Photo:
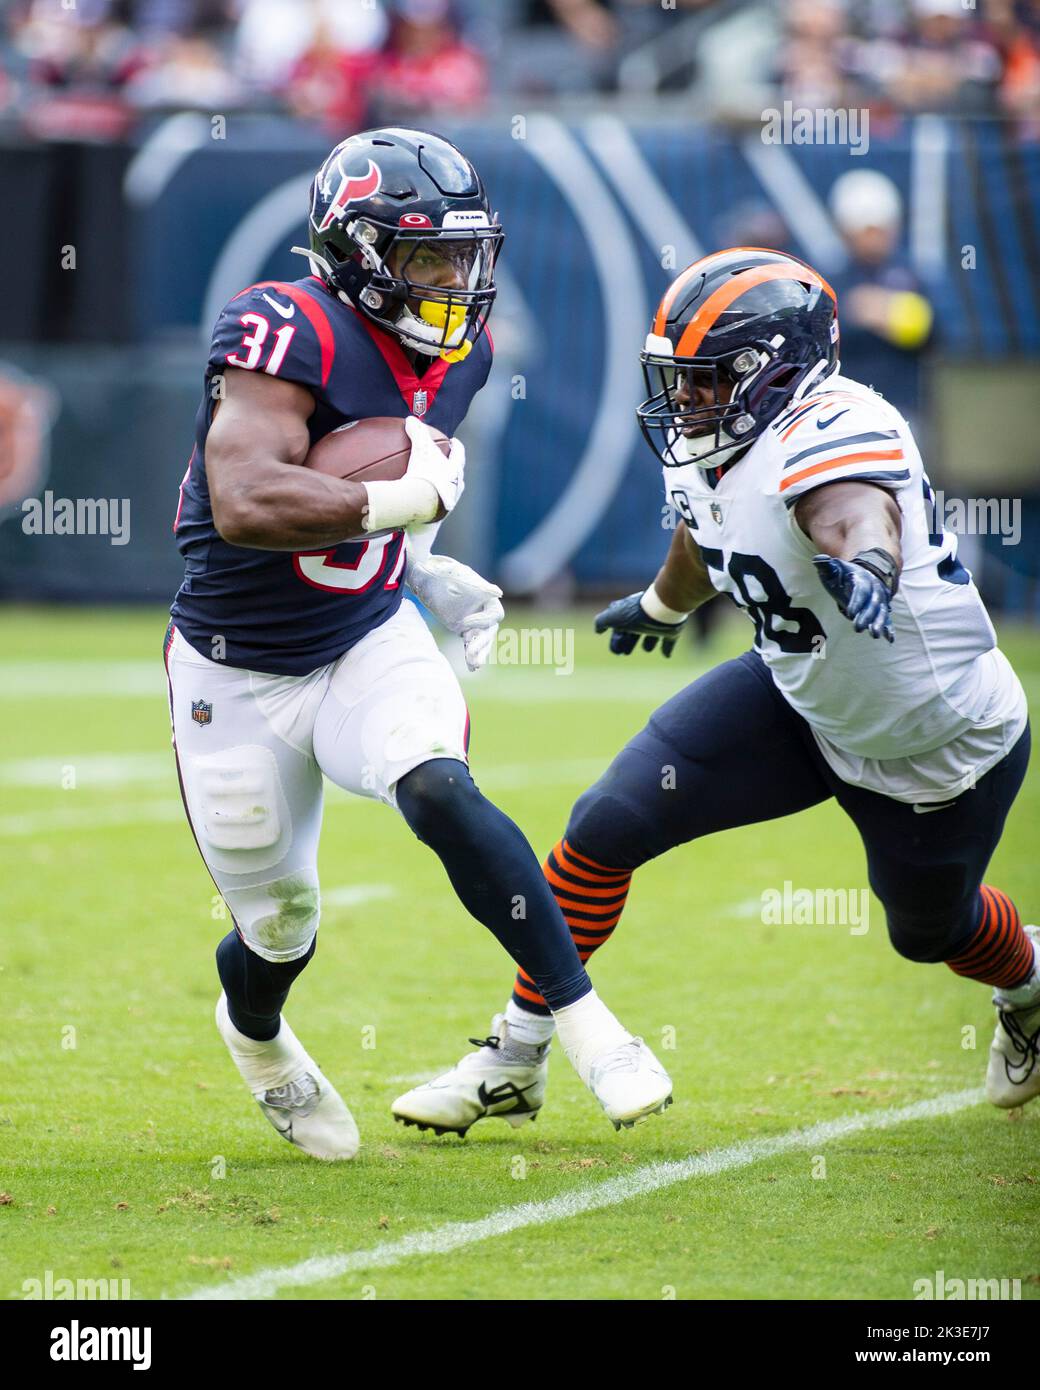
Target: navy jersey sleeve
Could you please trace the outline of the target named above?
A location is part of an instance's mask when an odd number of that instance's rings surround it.
[[[212,376],[229,367],[260,372],[298,383],[319,394],[327,384],[335,351],[333,333],[324,310],[307,291],[297,285],[266,281],[243,291],[224,307],[215,325],[209,359],[209,371]]]

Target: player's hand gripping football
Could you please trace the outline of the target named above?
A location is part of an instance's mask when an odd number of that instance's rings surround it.
[[[598,634],[611,630],[610,651],[616,654],[628,655],[635,649],[642,636],[644,650],[652,651],[660,639],[663,656],[670,657],[685,621],[671,623],[658,621],[650,617],[642,605],[643,593],[636,593],[614,601],[595,617],[595,629]]]
[[[835,601],[841,614],[852,621],[857,632],[868,631],[874,640],[883,637],[890,643],[895,641],[891,623],[891,605],[895,587],[894,561],[883,550],[855,556],[851,562],[822,554],[812,558],[823,586]],[[872,555],[880,558],[877,565],[871,560]],[[885,561],[893,567],[889,575]]]
[[[452,439],[450,452],[446,458],[438,446],[429,427],[414,416],[409,416],[403,424],[411,442],[411,450],[405,477],[412,479],[420,479],[431,484],[440,498],[445,513],[450,513],[458,502],[464,489],[465,448],[459,439]]]
[[[502,589],[484,579],[473,569],[447,556],[436,555],[418,556],[410,552],[406,584],[415,595],[449,631],[462,638],[467,666],[472,672],[486,665],[505,611],[501,602]]]

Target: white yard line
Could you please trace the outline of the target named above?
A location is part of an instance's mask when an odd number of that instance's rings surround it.
[[[177,786],[173,756],[165,753],[153,766],[148,755],[112,755],[110,762],[105,754],[79,760],[70,755],[67,765],[77,769],[77,789],[60,793],[68,801],[65,805],[0,816],[0,839],[42,835],[58,832],[100,830],[118,826],[176,821],[183,818],[183,806],[176,798]],[[520,790],[529,787],[574,785],[577,789],[591,782],[604,770],[608,757],[529,764],[474,764],[474,777],[487,791]],[[0,783],[58,790],[61,765],[52,759],[29,759],[0,763]],[[130,802],[121,797],[116,805],[95,800],[86,805],[74,804],[80,792],[94,791],[109,794],[141,780],[141,768],[154,769],[149,781],[155,786],[168,785],[172,799]],[[326,810],[365,805],[367,800],[326,782]]]
[[[135,783],[149,785],[166,782],[176,785],[176,773],[172,750],[167,747],[157,752],[98,752],[11,759],[0,761],[0,785],[57,790],[67,790],[66,783],[74,776],[76,789],[124,787]]]
[[[694,665],[666,663],[609,667],[586,665],[566,673],[546,664],[536,667],[504,664],[473,674],[464,671],[459,678],[467,699],[478,705],[482,700],[510,703],[542,703],[571,699],[599,703],[644,703],[649,710],[704,672],[710,664],[699,658]],[[0,701],[53,699],[79,702],[92,698],[147,699],[167,704],[167,685],[161,662],[104,662],[88,660],[80,662],[12,662],[5,664],[0,687]]]
[[[124,825],[175,822],[184,818],[183,806],[179,800],[171,799],[167,801],[158,801],[107,805],[94,803],[83,807],[70,806],[42,811],[29,811],[0,817],[0,839],[41,835],[71,831],[101,830]],[[68,795],[71,799],[77,794],[69,791]]]
[[[949,1115],[974,1106],[984,1098],[981,1087],[947,1094],[901,1107],[854,1114],[769,1138],[752,1140],[671,1162],[648,1164],[622,1176],[538,1202],[528,1202],[506,1207],[478,1220],[449,1223],[365,1249],[319,1256],[294,1264],[269,1269],[197,1289],[183,1297],[192,1300],[249,1300],[273,1298],[281,1289],[307,1287],[352,1273],[393,1266],[412,1258],[443,1255],[525,1228],[536,1227],[601,1210],[695,1178],[707,1178],[794,1151],[811,1150],[862,1131],[886,1129],[913,1121]]]
[[[473,674],[464,672],[459,676],[466,699],[478,713],[482,702],[533,706],[562,700],[579,704],[627,704],[639,707],[637,714],[646,714],[718,663],[699,654],[693,662],[623,663],[608,665],[583,663],[568,674],[558,674],[550,667],[502,665]],[[102,662],[89,660],[80,662],[6,662],[0,682],[0,701],[50,699],[81,702],[92,698],[145,699],[167,704],[167,686],[161,662]],[[1028,672],[1020,677],[1030,701],[1040,700],[1040,679]]]

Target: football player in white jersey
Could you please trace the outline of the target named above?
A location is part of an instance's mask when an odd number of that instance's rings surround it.
[[[1040,929],[1024,925],[1013,901],[982,879],[1026,770],[1030,743],[1026,700],[952,537],[935,518],[932,492],[908,424],[881,396],[840,374],[837,303],[823,277],[793,257],[765,249],[737,248],[706,256],[679,275],[661,300],[641,358],[650,394],[637,411],[645,436],[662,461],[666,495],[681,518],[662,568],[646,590],[612,603],[595,621],[619,656],[659,645],[668,657],[688,614],[718,591],[729,592],[755,624],[753,649],[703,676],[663,705],[577,803],[544,868],[584,961],[608,939],[620,917],[633,871],[652,857],[714,831],[784,816],[834,797],[857,826],[865,846],[870,885],[884,906],[892,945],[908,960],[938,964],[993,988],[998,1020],[985,1083],[990,1101],[1010,1109],[1040,1094]],[[511,1113],[510,1087],[534,1110],[544,1095],[552,1019],[531,980],[520,972],[505,1013],[494,1018],[491,1037],[447,1074],[398,1098],[392,1111],[403,1122],[460,1130],[484,1116]]]

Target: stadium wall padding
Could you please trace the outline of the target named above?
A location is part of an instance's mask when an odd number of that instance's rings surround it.
[[[835,177],[853,167],[880,168],[900,185],[907,211],[906,253],[936,305],[941,355],[969,359],[1029,358],[1040,352],[1040,145],[1019,143],[999,124],[909,120],[875,138],[860,158],[841,146],[764,147],[757,135],[696,126],[624,125],[608,115],[567,127],[547,115],[514,121],[445,129],[480,166],[507,231],[500,298],[493,320],[498,358],[485,403],[470,432],[470,469],[487,471],[480,536],[460,543],[521,590],[564,570],[586,588],[642,583],[666,544],[659,477],[631,417],[643,387],[636,357],[655,302],[686,254],[738,239],[742,223],[769,214],[787,224],[787,248],[828,272],[840,270],[825,200]],[[212,314],[225,299],[256,278],[298,278],[307,266],[287,249],[305,238],[306,179],[328,149],[322,133],[280,120],[231,116],[223,140],[201,116],[158,123],[134,148],[66,145],[0,148],[0,174],[17,207],[40,209],[39,217],[7,217],[0,226],[3,265],[16,268],[0,338],[0,361],[52,386],[57,403],[48,474],[36,487],[69,497],[127,497],[131,507],[132,541],[118,548],[101,536],[26,536],[16,498],[9,498],[0,531],[0,595],[43,599],[167,600],[181,572],[169,529],[188,452]],[[584,465],[562,553],[537,544],[580,460]],[[61,248],[76,247],[76,270],[60,269]],[[941,482],[941,459],[929,464]]]

